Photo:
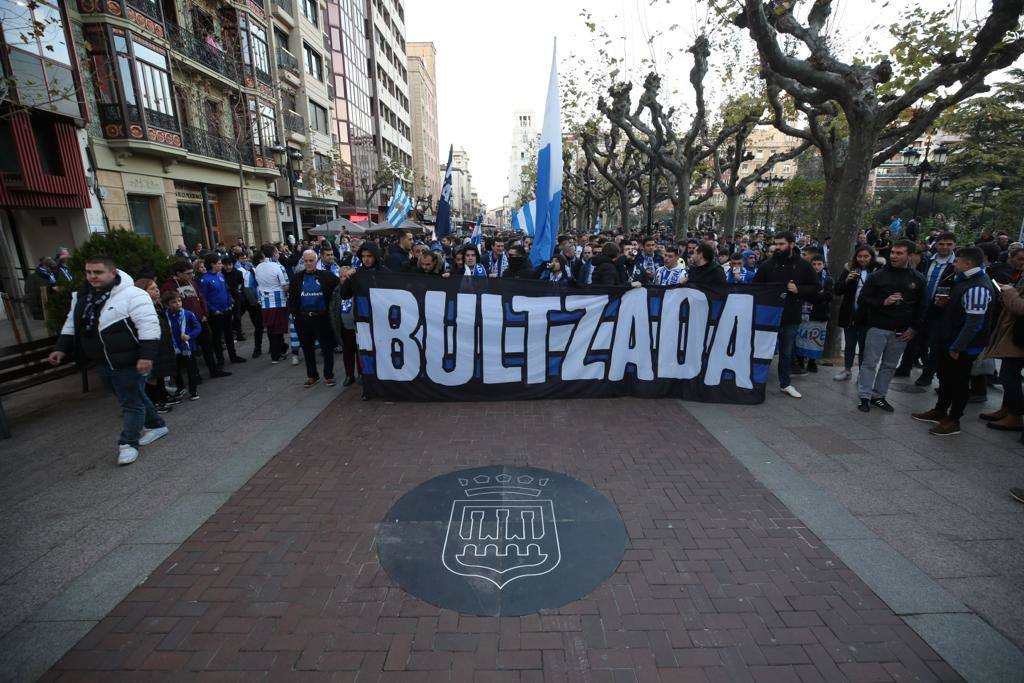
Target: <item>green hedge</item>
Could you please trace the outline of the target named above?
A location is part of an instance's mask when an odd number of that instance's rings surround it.
[[[173,263],[178,259],[166,255],[150,238],[128,231],[116,230],[109,233],[96,233],[86,242],[73,250],[69,264],[73,277],[73,288],[66,287],[48,297],[45,312],[47,329],[55,335],[63,324],[70,306],[71,291],[84,283],[84,266],[87,259],[97,256],[103,256],[113,259],[119,269],[125,271],[134,278],[149,277],[161,282],[170,276]]]

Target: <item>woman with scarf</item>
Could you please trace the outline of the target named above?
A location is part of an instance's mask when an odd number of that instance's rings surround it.
[[[175,386],[172,391],[168,388],[172,383],[168,382],[176,372],[175,353],[171,336],[172,332],[160,301],[160,290],[154,280],[146,278],[135,280],[135,286],[147,292],[152,300],[160,323],[161,333],[157,355],[154,359],[152,371],[146,379],[145,392],[159,413],[171,412],[171,406],[182,402]]]

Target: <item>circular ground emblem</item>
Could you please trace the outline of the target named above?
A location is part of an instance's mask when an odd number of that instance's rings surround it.
[[[409,593],[434,605],[464,613],[495,616],[516,616],[559,607],[586,595],[610,576],[622,559],[626,538],[622,518],[607,498],[583,482],[553,471],[525,467],[493,466],[456,471],[432,479],[409,491],[390,509],[377,536],[380,562],[393,580]]]

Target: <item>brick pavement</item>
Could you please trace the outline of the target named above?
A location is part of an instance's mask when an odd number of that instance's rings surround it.
[[[490,404],[391,404],[357,401],[353,391],[338,400],[260,471],[47,673],[42,680],[220,680],[671,681],[833,681],[960,680],[954,671],[675,401],[626,399]],[[589,595],[560,609],[514,618],[469,617],[434,607],[403,593],[378,566],[374,543],[378,522],[398,496],[427,478],[459,468],[502,463],[535,466],[565,472],[601,490],[617,504],[630,535],[624,560],[607,582]]]

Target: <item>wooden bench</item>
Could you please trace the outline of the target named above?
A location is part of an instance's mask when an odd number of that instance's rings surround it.
[[[74,362],[68,361],[54,368],[47,360],[56,343],[57,337],[53,336],[25,343],[0,348],[0,397],[33,387],[46,382],[81,373],[82,392],[88,392],[89,388],[87,367],[79,368]],[[0,438],[11,438],[11,433],[0,401]]]

